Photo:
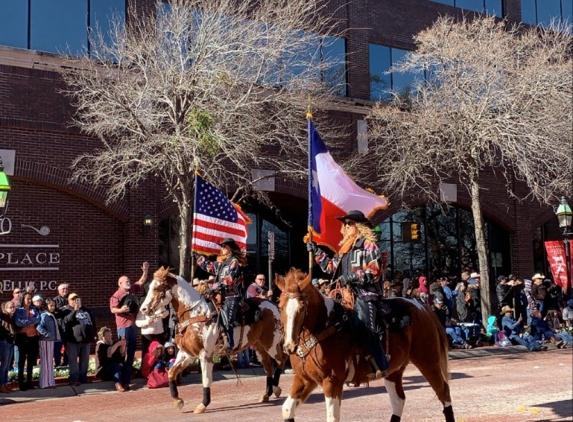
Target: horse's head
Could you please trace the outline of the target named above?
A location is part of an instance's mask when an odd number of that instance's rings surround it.
[[[308,305],[306,292],[308,287],[312,287],[310,277],[299,270],[292,268],[284,278],[277,275],[275,282],[282,292],[280,299],[279,307],[281,311],[281,317],[284,328],[284,348],[287,353],[292,354],[296,352],[299,337],[302,331]]]
[[[155,272],[147,294],[144,301],[140,307],[140,311],[144,314],[150,316],[154,314],[158,310],[170,303],[172,299],[172,292],[171,290],[174,285],[174,278],[170,275],[168,267],[162,267]]]

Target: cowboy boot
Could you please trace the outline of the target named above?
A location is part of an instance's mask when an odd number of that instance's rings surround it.
[[[388,375],[387,371],[381,371],[376,363],[375,359],[372,357],[370,357],[369,361],[371,365],[372,369],[371,373],[367,374],[367,378],[370,380],[376,380],[387,377]]]

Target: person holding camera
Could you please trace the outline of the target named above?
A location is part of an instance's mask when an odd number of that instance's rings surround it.
[[[257,297],[263,299],[269,299],[272,297],[273,291],[265,286],[266,279],[264,274],[257,274],[254,282],[250,284],[247,290],[246,294],[246,298],[252,298]]]
[[[115,344],[112,340],[112,331],[107,327],[102,327],[98,333],[98,340],[95,351],[96,357],[96,370],[95,374],[96,378],[106,381],[114,381],[117,392],[125,392],[130,381],[125,363],[126,351],[126,341],[122,336]]]
[[[81,298],[75,293],[71,293],[68,297],[68,305],[64,310],[65,314],[63,321],[67,343],[66,346],[66,352],[68,356],[69,368],[69,372],[68,385],[77,386],[87,382],[87,375],[90,353],[90,345],[96,338],[96,332],[95,319],[92,313],[86,308],[82,306]]]

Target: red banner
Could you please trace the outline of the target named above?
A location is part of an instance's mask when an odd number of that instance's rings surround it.
[[[565,246],[562,241],[546,241],[545,245],[547,256],[555,283],[561,286],[565,291],[567,288],[567,268]],[[570,249],[573,242],[570,241]]]

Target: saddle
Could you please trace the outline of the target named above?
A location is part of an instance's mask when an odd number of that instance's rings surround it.
[[[388,330],[388,331],[393,332],[399,331],[412,324],[411,317],[404,306],[399,301],[391,299],[380,299],[379,306],[378,317],[382,319]],[[384,308],[384,312],[380,311]]]

